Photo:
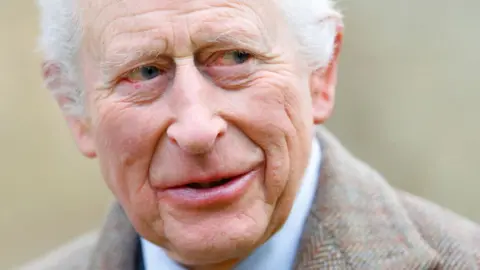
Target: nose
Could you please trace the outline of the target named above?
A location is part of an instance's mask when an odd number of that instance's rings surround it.
[[[197,155],[209,153],[214,148],[216,141],[225,134],[227,127],[227,122],[214,112],[214,103],[208,102],[216,93],[209,83],[205,79],[203,75],[198,70],[193,59],[186,58],[176,60],[177,67],[174,83],[172,87],[172,100],[171,109],[175,112],[176,116],[173,123],[167,128],[166,132],[170,141],[187,153]]]
[[[167,135],[170,141],[179,147],[184,151],[190,154],[195,155],[205,154],[211,152],[218,139],[225,134],[227,127],[227,123],[220,117],[209,113],[208,109],[200,106],[197,106],[185,112],[181,118],[167,128]]]

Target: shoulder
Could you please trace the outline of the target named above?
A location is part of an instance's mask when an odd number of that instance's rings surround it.
[[[87,269],[90,256],[96,244],[99,234],[96,230],[92,232],[87,233],[60,247],[48,254],[23,266],[18,269],[21,270],[61,270],[65,269],[74,270],[82,270]]]
[[[408,215],[417,228],[424,240],[437,252],[444,267],[448,270],[457,263],[461,262],[467,265],[476,265],[480,268],[480,226],[472,221],[458,215],[447,209],[421,198],[405,192],[398,191],[399,198],[404,207]]]

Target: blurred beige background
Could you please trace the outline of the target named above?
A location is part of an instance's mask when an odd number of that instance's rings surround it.
[[[329,126],[351,150],[385,175],[392,184],[434,201],[480,222],[480,168],[479,164],[480,142],[480,106],[480,55],[477,51],[480,47],[480,0],[451,1],[447,0],[346,0],[340,3],[346,18],[346,38],[342,58],[336,113]],[[36,10],[32,0],[1,0],[0,5],[0,249],[0,269],[5,269],[36,256],[99,224],[111,197],[101,180],[95,162],[86,160],[78,154],[56,106],[41,83],[39,68],[40,57],[34,51],[38,31]]]

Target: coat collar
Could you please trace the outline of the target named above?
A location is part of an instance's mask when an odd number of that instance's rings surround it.
[[[323,127],[318,127],[317,134],[322,150],[322,163],[315,202],[310,212],[299,248],[295,269],[432,269],[438,262],[436,252],[424,241],[401,204],[396,193],[377,172],[355,158]],[[136,270],[138,247],[138,236],[120,205],[114,204],[107,218],[91,260],[89,269],[102,270]]]
[[[123,209],[118,203],[114,203],[110,210],[100,234],[97,244],[92,254],[92,258],[88,268],[90,270],[136,270],[138,262],[137,256],[139,249],[139,238],[137,233],[128,219]]]
[[[436,253],[422,238],[401,203],[395,190],[386,183],[382,176],[365,164],[354,157],[323,127],[317,127],[317,137],[319,138],[323,156],[315,205],[313,205],[305,228],[297,259],[297,269],[330,269],[433,269],[438,262]]]

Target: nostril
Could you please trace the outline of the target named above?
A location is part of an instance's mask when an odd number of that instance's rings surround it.
[[[216,127],[217,133],[217,138],[219,138],[225,135],[226,133],[227,128],[227,124],[224,120],[220,118],[216,118],[216,123],[213,123],[218,126]]]
[[[178,144],[176,139],[172,137],[169,136],[169,140],[174,144]]]
[[[225,130],[222,130],[217,134],[217,138],[219,138],[225,135]]]
[[[176,138],[176,129],[175,131],[176,127],[175,126],[171,126],[167,129],[166,133],[167,137],[170,142],[174,144],[178,144],[178,142]]]

